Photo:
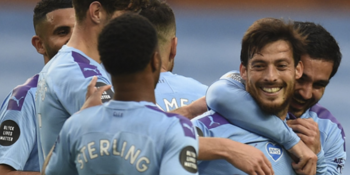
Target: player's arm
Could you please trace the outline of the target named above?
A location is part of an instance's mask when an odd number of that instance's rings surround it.
[[[203,135],[199,137],[199,149],[198,160],[207,160],[224,159],[230,163],[237,168],[249,174],[255,174],[253,173],[270,175],[274,174],[274,172],[270,162],[261,151],[249,145],[241,143],[225,138],[215,138],[207,127],[201,122],[196,118],[192,121],[197,129],[198,133],[202,133]]]
[[[0,126],[0,135],[4,138],[9,138],[7,139],[0,139],[0,175],[39,175],[39,172],[19,171],[23,169],[35,145],[36,137],[36,129],[34,117],[30,115],[34,115],[34,106],[32,106],[28,102],[33,100],[32,96],[28,94],[25,99],[20,109],[16,108],[18,103],[12,104],[8,101],[4,102],[2,110],[0,112],[0,119],[1,117]]]
[[[190,104],[189,105],[178,108],[172,111],[169,112],[179,114],[183,116],[184,116],[189,119],[192,119],[197,116],[202,114],[207,111],[207,107],[206,104],[205,97],[202,97],[194,101]]]
[[[5,164],[1,164],[0,167],[0,174],[3,175],[40,175],[40,172],[29,172],[17,171],[13,168],[12,167]]]
[[[238,72],[229,72],[216,82],[209,87],[206,96],[206,101],[209,108],[219,113],[232,123],[247,130],[258,134],[271,139],[282,145],[287,149],[290,149],[300,141],[299,137],[288,127],[286,123],[274,115],[270,115],[263,112],[258,105],[246,90]]]
[[[324,151],[324,163],[326,166],[327,175],[330,174],[342,174],[342,171],[344,167],[346,159],[345,142],[345,137],[344,132],[342,128],[343,127],[339,128],[336,126],[334,124],[331,130],[329,130],[329,134],[327,138],[324,143],[323,147],[322,147]]]
[[[46,158],[43,169],[43,174],[49,175],[53,175],[74,174],[78,174],[75,167],[74,162],[72,162],[72,155],[70,149],[70,143],[72,142],[70,139],[70,131],[69,131],[72,127],[71,120],[67,120],[64,125],[59,135],[55,144],[51,150],[49,156]]]
[[[197,162],[198,146],[198,137],[195,129],[192,124],[189,120],[185,120],[184,124],[177,122],[173,123],[166,132],[166,138],[164,142],[164,146],[163,150],[160,170],[160,174],[173,175],[191,175],[198,174]],[[186,128],[190,126],[192,128]],[[181,126],[186,125],[187,127]]]

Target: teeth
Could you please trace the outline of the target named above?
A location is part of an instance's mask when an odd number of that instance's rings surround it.
[[[297,99],[298,98],[295,98],[293,99],[299,103],[304,104],[305,102],[305,101]]]
[[[282,88],[263,88],[264,91],[267,92],[272,93],[277,92]]]

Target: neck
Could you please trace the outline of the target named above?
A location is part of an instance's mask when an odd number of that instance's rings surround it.
[[[116,76],[112,76],[112,80],[115,93],[113,98],[114,100],[123,101],[138,101],[136,102],[145,101],[156,103],[155,100],[154,88],[155,90],[154,81],[155,81],[152,76],[152,75],[144,73],[144,72],[134,74],[130,75]]]
[[[285,109],[277,113],[276,116],[278,116],[281,120],[285,120],[288,112],[288,108],[285,108]]]
[[[83,21],[82,24],[80,24],[76,23],[71,37],[67,45],[68,46],[72,47],[81,51],[89,57],[99,63],[101,62],[97,47],[97,42],[98,38],[99,30],[98,26],[92,26],[94,27],[87,26]]]

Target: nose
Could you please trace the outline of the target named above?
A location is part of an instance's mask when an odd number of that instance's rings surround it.
[[[298,86],[298,91],[300,95],[303,99],[307,100],[312,98],[312,84],[310,83],[304,83],[304,84],[299,87]]]
[[[274,66],[268,66],[265,72],[264,79],[265,81],[269,82],[273,82],[277,81],[278,73],[278,72]]]

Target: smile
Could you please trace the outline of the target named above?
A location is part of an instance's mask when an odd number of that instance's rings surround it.
[[[279,88],[262,88],[262,89],[264,92],[273,93],[280,91],[282,88],[278,87]]]
[[[295,101],[301,104],[307,103],[303,100],[297,99],[298,98],[293,98]]]

